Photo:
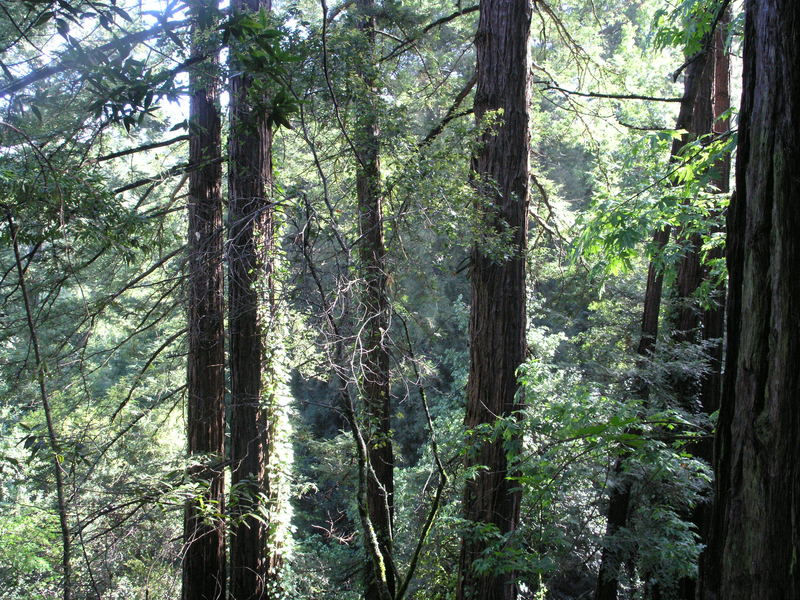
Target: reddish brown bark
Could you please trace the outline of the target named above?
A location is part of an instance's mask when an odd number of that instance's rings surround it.
[[[800,447],[796,440],[800,425],[800,370],[798,366],[800,327],[796,302],[800,294],[800,218],[797,173],[800,157],[800,4],[793,0],[748,0],[745,5],[743,89],[736,170],[736,194],[728,213],[729,318],[725,376],[716,443],[716,491],[705,579],[702,583],[702,597],[707,600],[794,599],[800,597],[800,570],[797,564],[800,532]]]
[[[189,227],[188,231],[189,265],[188,307],[189,343],[187,383],[188,395],[188,451],[205,464],[189,472],[193,479],[209,486],[203,501],[216,512],[222,511],[224,504],[224,364],[223,261],[220,118],[218,104],[218,63],[213,57],[190,71],[190,137],[189,164],[204,166],[189,172]],[[186,504],[184,523],[183,600],[223,600],[225,595],[225,534],[223,520],[205,520],[196,502],[191,501]],[[203,32],[215,23],[217,16],[216,2],[198,2],[193,4],[193,54],[204,54]]]
[[[710,374],[701,381],[701,402],[704,413],[711,414],[719,409],[722,386],[722,367],[725,309],[727,288],[724,282],[716,289],[712,298],[713,306],[704,310],[702,335],[705,342],[709,345],[708,354],[710,362]],[[725,30],[730,21],[730,14],[728,10],[721,20],[714,44],[714,79],[715,77],[713,108],[715,119],[713,130],[715,134],[723,134],[730,131],[730,121],[719,118],[731,107],[730,90],[730,53],[725,44]],[[720,192],[730,193],[731,156],[727,156],[716,167],[719,175],[712,182]],[[719,259],[724,257],[724,249],[712,251],[710,259]],[[707,455],[713,459],[713,444],[709,444]],[[714,340],[713,346],[708,344]]]
[[[272,182],[272,134],[267,123],[267,114],[251,97],[252,76],[236,67],[236,51],[231,52],[230,100],[229,173],[228,181],[229,199],[228,227],[230,364],[231,384],[231,482],[230,593],[232,600],[261,600],[270,597],[270,590],[274,585],[277,556],[272,550],[264,518],[270,501],[270,483],[266,474],[272,446],[271,386],[266,386],[271,377],[269,333],[274,325],[273,261],[274,243],[274,215],[270,198]],[[235,14],[271,9],[270,0],[233,0],[231,8]]]
[[[686,240],[679,235],[679,240],[684,242],[687,249],[678,265],[676,281],[676,294],[678,302],[673,335],[676,341],[690,341],[699,342],[701,338],[709,339],[706,330],[707,323],[716,334],[721,311],[720,294],[724,297],[724,289],[717,291],[717,307],[704,313],[700,310],[694,297],[696,292],[709,274],[702,257],[702,238],[698,233]],[[719,117],[730,108],[729,83],[729,59],[724,46],[725,27],[728,19],[723,16],[713,38],[710,63],[706,69],[701,82],[703,102],[699,103],[694,115],[692,131],[702,134],[716,133],[720,134],[728,132],[728,122]],[[730,161],[727,157],[715,166],[716,174],[711,183],[718,191],[725,192],[729,191]],[[686,389],[683,397],[693,397],[698,389]],[[701,404],[716,405],[718,401],[709,398]],[[718,369],[715,377],[719,377]],[[711,371],[709,377],[715,374]],[[701,387],[703,382],[697,382]]]
[[[472,169],[478,198],[476,204],[479,224],[487,233],[488,244],[477,244],[472,252],[470,338],[470,369],[465,423],[467,430],[495,424],[498,419],[509,418],[519,409],[517,370],[524,360],[526,316],[525,253],[527,248],[529,189],[529,41],[531,8],[527,0],[485,0],[481,2],[479,23],[475,43],[477,56],[475,110],[476,121],[484,126],[487,113],[500,111],[499,120],[481,135],[480,147],[472,161]],[[509,470],[507,441],[501,435],[487,439],[468,439],[466,467],[483,466],[467,484],[464,495],[464,516],[468,521],[494,526],[501,535],[513,534],[519,520],[520,494]],[[515,574],[505,569],[477,570],[474,565],[487,547],[487,541],[470,530],[465,533],[462,541],[456,597],[460,600],[510,600],[517,596]],[[503,258],[495,248],[502,235]]]

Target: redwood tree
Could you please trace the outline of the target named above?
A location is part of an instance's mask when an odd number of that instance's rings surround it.
[[[374,0],[357,0],[358,25],[363,45],[357,69],[362,88],[356,100],[356,129],[354,133],[358,219],[360,238],[358,245],[358,257],[363,283],[360,297],[363,332],[359,341],[360,359],[360,389],[365,411],[365,442],[367,446],[367,510],[384,564],[383,573],[376,572],[376,557],[367,557],[365,596],[366,600],[376,600],[387,593],[393,597],[396,585],[392,557],[394,505],[394,460],[390,420],[391,389],[388,340],[390,308],[387,286],[386,253],[384,242],[383,219],[384,202],[380,170],[380,142],[375,44],[376,40],[376,5]]]
[[[204,504],[221,512],[224,500],[224,405],[225,383],[224,375],[223,252],[220,143],[220,118],[218,104],[218,63],[207,40],[208,33],[217,21],[216,1],[192,3],[192,56],[210,53],[211,57],[190,71],[190,152],[188,249],[188,313],[189,347],[187,380],[188,398],[188,451],[202,463],[191,467],[190,475],[207,488],[204,492]],[[182,596],[184,600],[222,600],[225,596],[225,535],[223,521],[210,519],[202,514],[199,503],[190,500],[185,506],[183,579]]]
[[[526,316],[525,255],[527,244],[529,189],[529,79],[530,59],[528,45],[532,7],[527,0],[482,0],[475,44],[477,55],[477,79],[474,109],[478,124],[485,127],[488,113],[498,114],[498,121],[488,126],[480,137],[478,149],[471,163],[477,195],[476,207],[480,226],[491,240],[488,244],[477,244],[472,252],[470,338],[470,370],[465,424],[468,430],[495,425],[499,419],[510,418],[520,407],[517,397],[517,370],[524,360]],[[501,535],[513,534],[519,520],[520,494],[509,470],[508,447],[501,434],[468,441],[467,468],[478,467],[475,476],[467,482],[464,497],[464,516],[470,522],[494,527]],[[462,542],[456,595],[459,600],[495,600],[516,598],[517,590],[514,574],[502,569],[476,569],[474,563],[487,547],[486,537],[479,534],[480,526],[466,531]],[[503,246],[502,252],[497,252],[497,243]]]
[[[796,564],[800,539],[800,445],[796,442],[800,424],[800,370],[798,366],[800,327],[796,301],[800,296],[800,222],[797,170],[800,159],[800,4],[793,0],[748,0],[745,5],[743,88],[736,173],[736,195],[729,208],[728,223],[729,312],[726,369],[716,443],[716,493],[706,574],[701,597],[711,600],[792,599],[800,597],[800,570]]]
[[[273,425],[269,410],[273,402],[272,370],[268,335],[274,326],[274,211],[270,198],[272,182],[272,135],[265,106],[253,92],[253,75],[238,65],[237,52],[247,50],[234,45],[231,51],[229,165],[228,189],[229,193],[228,233],[230,362],[231,388],[231,461],[232,469],[230,561],[230,591],[232,600],[260,600],[270,596],[270,581],[274,579],[277,556],[269,549],[268,528],[265,518],[270,500],[270,488],[267,471],[273,440]],[[269,0],[233,0],[231,8],[234,16],[272,8]]]
[[[709,416],[719,409],[722,374],[722,340],[724,329],[725,299],[726,289],[724,283],[716,285],[712,290],[706,307],[699,306],[696,294],[701,285],[711,277],[708,266],[703,257],[702,236],[696,232],[687,241],[688,249],[678,265],[676,283],[679,306],[674,324],[673,338],[679,342],[703,343],[708,366],[697,376],[679,376],[675,378],[675,390],[678,401],[689,412]],[[710,110],[697,111],[695,115],[695,130],[722,135],[729,133],[729,121],[721,118],[730,108],[729,81],[730,77],[729,54],[725,46],[725,28],[730,18],[726,13],[714,34],[711,52],[713,59],[706,74],[713,89],[710,100]],[[698,502],[692,513],[691,518],[702,544],[707,544],[710,507],[707,502]],[[730,185],[730,157],[726,156],[713,166],[714,171],[711,182],[717,191],[728,194]],[[701,458],[709,464],[713,463],[713,444],[709,436],[691,444],[687,449],[695,456]],[[689,600],[695,599],[696,577],[684,577],[679,584],[680,599]],[[709,254],[709,260],[722,258],[722,249],[714,248]],[[702,553],[699,562],[702,567]]]

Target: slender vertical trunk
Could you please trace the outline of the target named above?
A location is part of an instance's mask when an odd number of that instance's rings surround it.
[[[361,388],[366,414],[366,443],[368,448],[367,509],[385,565],[384,574],[376,573],[374,567],[368,565],[365,595],[366,600],[374,600],[380,597],[381,578],[390,595],[394,596],[396,583],[392,557],[394,505],[393,450],[390,428],[390,397],[391,393],[388,336],[390,308],[387,289],[386,255],[383,227],[383,202],[380,169],[380,146],[375,65],[376,7],[374,0],[358,0],[359,20],[358,25],[365,44],[358,73],[363,85],[356,107],[357,130],[354,137],[357,156],[357,201],[361,239],[358,245],[358,255],[365,283],[361,298],[364,324],[361,345]],[[375,565],[370,558],[369,565]]]
[[[715,308],[704,313],[699,310],[694,295],[708,275],[702,256],[702,235],[694,234],[688,240],[679,234],[679,240],[687,245],[687,250],[678,265],[676,283],[677,308],[673,336],[677,342],[688,341],[699,342],[702,337],[708,339],[705,332],[708,315],[714,323],[710,323],[713,330],[719,319],[719,309]],[[724,16],[713,36],[710,61],[702,76],[697,104],[694,112],[692,131],[698,134],[727,133],[727,123],[720,120],[720,115],[730,108],[729,87],[729,62],[724,46],[724,28],[727,20]],[[714,166],[718,173],[711,182],[721,193],[729,190],[730,163],[729,158]],[[710,371],[702,381],[687,381],[677,382],[679,398],[694,398],[703,386],[703,381],[715,375]],[[708,403],[717,404],[713,399],[707,398]]]
[[[13,219],[10,209],[6,209],[10,235],[18,278],[18,284],[22,297],[36,369],[36,378],[46,423],[48,441],[53,463],[56,488],[56,498],[62,545],[61,565],[62,569],[62,600],[72,600],[72,584],[71,535],[69,526],[68,509],[62,461],[62,449],[56,432],[46,377],[45,365],[42,357],[36,325],[34,319],[34,307],[25,277],[25,272],[17,238],[18,228]]]
[[[254,104],[250,95],[252,76],[242,71],[236,64],[236,50],[231,49],[229,163],[229,204],[228,227],[230,364],[231,380],[231,462],[232,466],[230,564],[230,593],[232,600],[260,600],[270,597],[270,589],[274,584],[277,557],[269,546],[268,527],[264,520],[270,505],[270,484],[267,471],[274,436],[271,412],[273,397],[270,333],[274,326],[274,213],[270,198],[272,182],[272,136],[265,111]],[[231,7],[234,14],[272,9],[270,0],[234,0]]]
[[[208,486],[204,494],[204,504],[220,512],[224,502],[224,363],[221,165],[219,159],[221,150],[218,99],[218,66],[216,58],[209,58],[190,72],[190,164],[200,166],[191,171],[189,177],[189,227],[188,231],[189,265],[188,314],[189,346],[187,382],[188,394],[188,449],[190,456],[197,455],[203,466],[194,467],[190,474],[197,481]],[[190,500],[185,508],[182,600],[223,600],[225,595],[225,540],[224,523],[220,520],[210,520],[202,513],[199,503]],[[193,3],[193,55],[212,52],[204,38],[217,19],[217,4],[213,1]]]
[[[477,196],[476,205],[481,225],[492,245],[503,242],[503,259],[489,245],[477,244],[472,252],[470,338],[470,368],[465,426],[469,431],[510,417],[522,407],[517,398],[517,369],[524,362],[526,316],[525,255],[527,246],[529,190],[529,104],[530,96],[529,77],[530,59],[528,45],[532,7],[527,0],[482,0],[476,42],[477,56],[476,121],[483,125],[488,112],[501,111],[500,121],[482,133],[479,149],[471,162]],[[464,495],[464,516],[468,521],[496,527],[501,535],[513,534],[519,520],[520,496],[517,484],[511,480],[508,461],[509,443],[499,434],[490,439],[468,440],[467,467],[485,466],[467,483]],[[456,597],[460,600],[512,600],[517,596],[515,573],[506,571],[478,571],[472,566],[487,546],[486,539],[469,530],[462,539]]]
[[[736,193],[728,212],[729,313],[726,367],[715,451],[717,475],[707,568],[701,591],[705,600],[795,599],[800,597],[800,570],[797,556],[800,545],[800,445],[796,442],[800,424],[800,377],[799,360],[800,324],[796,302],[800,295],[800,219],[797,172],[800,159],[800,4],[796,0],[748,0],[745,5],[743,89],[736,170]]]
[[[676,232],[677,241],[687,248],[677,266],[675,286],[676,306],[674,321],[672,325],[672,339],[677,342],[699,342],[701,335],[701,315],[694,295],[707,275],[701,254],[703,240],[700,233],[686,234],[682,229]],[[713,103],[715,79],[715,63],[716,53],[712,48],[707,65],[700,77],[690,131],[697,135],[711,134],[715,118]],[[693,404],[699,391],[699,382],[694,376],[674,377],[673,387],[679,402],[685,410],[694,410]],[[715,34],[714,41],[719,37]]]
[[[662,265],[656,260],[650,262],[644,300],[640,340],[636,353],[645,361],[652,353],[657,339],[662,297],[664,273]],[[710,91],[702,84],[703,76],[708,60],[706,54],[701,54],[687,69],[684,81],[684,98],[680,106],[675,128],[694,132],[695,110],[701,111],[706,103],[710,103]],[[631,484],[624,477],[626,455],[622,454],[615,462],[610,493],[605,536],[607,540],[627,525],[630,511],[631,497]],[[623,558],[612,544],[604,544],[594,600],[616,600],[619,586],[619,574]],[[655,253],[660,254],[668,243],[671,231],[668,226],[653,233],[652,243]],[[688,135],[673,141],[670,160],[675,161],[688,140]],[[648,392],[646,384],[640,380],[636,386],[636,391],[642,399],[647,399]]]
[[[701,403],[703,411],[707,414],[711,414],[719,409],[722,386],[722,368],[725,309],[726,287],[723,282],[713,293],[711,307],[704,310],[702,336],[706,343],[712,342],[708,350],[710,365],[710,373],[701,381]],[[730,132],[730,121],[719,118],[731,108],[730,89],[730,53],[725,44],[725,30],[730,21],[729,9],[723,16],[716,34],[714,46],[714,94],[713,107],[715,118],[713,130],[717,134],[724,134]],[[718,175],[712,182],[719,192],[730,193],[731,156],[727,155],[717,166]],[[724,249],[716,249],[710,255],[710,259],[719,259],[724,257]],[[708,449],[705,453],[710,463],[713,459],[713,443],[708,443]]]

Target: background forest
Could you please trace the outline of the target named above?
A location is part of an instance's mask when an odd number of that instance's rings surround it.
[[[742,5],[720,0],[537,0],[533,2],[392,0],[230,0],[1,0],[0,33],[0,599],[275,599],[694,598],[712,494],[712,437],[720,401],[726,280],[724,214],[728,205],[741,83]],[[489,69],[488,57],[492,10],[514,5],[523,14],[518,43]],[[513,265],[520,304],[505,311],[511,293],[481,285]],[[507,390],[499,410],[479,398],[477,373]],[[505,339],[520,335],[514,350],[479,337],[511,312],[523,318],[496,324]],[[521,159],[511,195],[492,164],[509,169]],[[491,164],[491,138],[504,135],[504,157]],[[516,69],[493,95],[486,85],[506,68]],[[504,108],[513,83],[522,104]],[[479,517],[485,504],[501,519]]]

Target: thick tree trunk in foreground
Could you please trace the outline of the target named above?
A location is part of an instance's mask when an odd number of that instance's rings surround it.
[[[190,455],[198,455],[207,466],[195,468],[191,473],[194,479],[209,484],[203,502],[220,512],[224,504],[224,402],[225,386],[224,371],[223,256],[220,120],[218,104],[218,63],[212,58],[190,71],[190,164],[203,166],[191,171],[189,177],[189,228],[188,232],[189,266],[188,312],[189,344],[187,387],[188,391],[188,450]],[[185,509],[184,533],[185,553],[183,564],[182,600],[223,600],[225,596],[225,534],[223,521],[206,523],[197,503],[188,502]],[[217,18],[216,2],[197,3],[193,7],[193,55],[206,52],[202,41],[203,31],[212,26]]]
[[[800,569],[797,562],[800,545],[800,446],[797,442],[800,425],[800,347],[800,318],[796,304],[800,294],[800,190],[797,171],[800,159],[800,4],[794,0],[747,0],[746,7],[743,90],[736,171],[737,192],[728,214],[729,311],[726,370],[716,444],[716,493],[706,573],[701,596],[708,600],[786,600],[800,598]]]
[[[230,561],[230,594],[232,600],[261,600],[269,597],[275,574],[276,557],[269,546],[268,527],[264,520],[270,501],[270,486],[267,470],[272,444],[272,421],[269,408],[273,405],[271,380],[272,374],[269,334],[274,326],[274,300],[273,283],[274,217],[270,197],[272,181],[272,136],[264,109],[254,106],[249,94],[253,77],[236,67],[235,51],[231,52],[232,75],[230,82],[229,201],[228,227],[230,363],[231,381],[231,461],[232,467]],[[271,9],[269,0],[234,0],[231,8],[236,13]]]
[[[357,156],[357,199],[361,239],[358,245],[358,256],[364,281],[361,297],[361,308],[364,324],[360,352],[361,377],[360,387],[365,409],[366,424],[365,439],[368,448],[367,511],[374,530],[385,567],[383,573],[376,572],[374,557],[369,557],[366,578],[365,599],[370,600],[381,598],[381,587],[393,597],[396,585],[393,567],[394,461],[390,419],[390,358],[387,338],[389,326],[390,306],[388,296],[383,224],[383,202],[380,169],[380,147],[375,66],[376,6],[374,0],[358,0],[359,24],[364,44],[359,76],[364,85],[357,103],[357,130],[354,137]]]
[[[652,354],[657,339],[664,279],[663,266],[656,261],[650,261],[648,271],[641,326],[641,338],[636,351],[643,361]],[[709,59],[703,53],[687,69],[684,81],[684,99],[681,103],[675,129],[683,129],[691,133],[704,133],[695,129],[695,113],[703,111],[706,104],[710,112],[710,86],[703,85],[703,75]],[[627,525],[631,501],[631,484],[625,478],[625,453],[615,462],[609,501],[605,538],[609,539]],[[623,557],[611,544],[605,544],[602,550],[595,600],[617,600],[619,575]],[[670,227],[654,232],[652,244],[657,253],[661,253],[668,242],[671,234]],[[688,135],[674,141],[671,150],[671,160],[675,161],[688,140]],[[637,392],[644,400],[648,396],[647,385],[640,381],[637,385]]]
[[[472,253],[470,339],[470,368],[465,426],[469,431],[485,424],[492,425],[500,418],[510,418],[520,406],[517,400],[517,369],[524,362],[526,316],[525,255],[527,244],[527,215],[529,199],[529,41],[531,8],[527,0],[482,0],[475,44],[477,53],[477,82],[475,112],[477,122],[482,124],[488,112],[502,110],[499,121],[480,136],[481,145],[472,163],[477,195],[477,212],[489,243],[477,245]],[[467,467],[484,466],[466,486],[464,497],[464,516],[468,521],[495,526],[501,534],[513,533],[519,520],[520,494],[508,468],[508,442],[499,437],[468,440]],[[473,532],[467,531],[462,542],[456,597],[460,600],[510,600],[517,596],[514,572],[478,572],[473,566],[488,544]]]

